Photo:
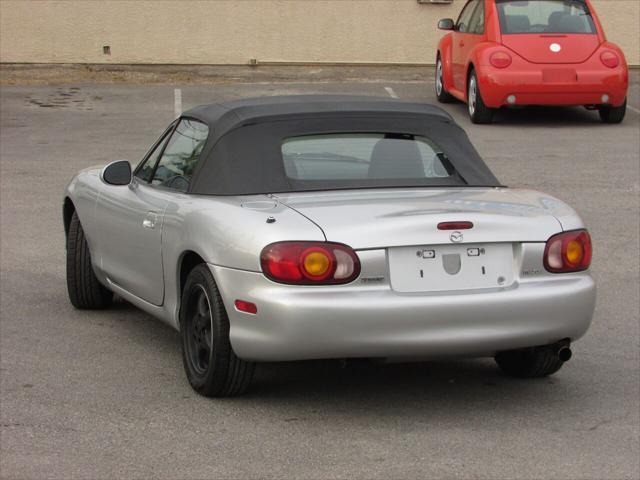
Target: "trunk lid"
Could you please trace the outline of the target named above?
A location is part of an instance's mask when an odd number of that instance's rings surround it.
[[[438,222],[470,221],[474,224],[473,228],[461,231],[464,243],[523,242],[543,242],[556,233],[562,231],[561,224],[554,215],[572,216],[573,211],[562,202],[539,192],[500,188],[467,188],[410,190],[400,189],[359,190],[281,194],[275,196],[278,200],[308,218],[323,230],[328,241],[345,243],[355,249],[375,249],[379,248],[452,243],[451,231],[437,229]]]
[[[597,34],[508,34],[502,36],[502,44],[529,62],[540,64],[576,64],[585,62],[599,48],[599,40]]]

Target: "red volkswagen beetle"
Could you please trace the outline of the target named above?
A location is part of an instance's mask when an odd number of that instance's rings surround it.
[[[439,20],[438,28],[450,31],[439,42],[436,63],[436,90],[438,101],[445,103],[457,98],[467,103],[470,117],[473,123],[490,123],[495,109],[505,106],[526,105],[585,106],[589,109],[598,110],[604,123],[620,123],[625,115],[628,84],[628,69],[624,55],[618,46],[607,41],[604,32],[589,0],[468,0],[456,23],[451,19]]]

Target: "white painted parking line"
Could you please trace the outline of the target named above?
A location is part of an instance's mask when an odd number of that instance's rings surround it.
[[[384,87],[385,91],[386,90],[390,97],[395,98],[395,99],[399,98],[398,96],[393,89],[394,88],[388,87]]]
[[[176,88],[175,90],[174,88],[174,113],[176,118],[180,116],[182,112],[182,94],[181,89]]]
[[[632,111],[636,113],[640,114],[640,109],[634,107],[629,105],[627,105],[627,108]]]

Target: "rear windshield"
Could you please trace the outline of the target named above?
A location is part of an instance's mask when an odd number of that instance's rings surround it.
[[[596,30],[593,20],[584,0],[496,0],[502,34],[545,33],[556,33],[569,34],[573,33],[584,34],[595,34]]]
[[[302,136],[285,139],[281,146],[286,176],[291,179],[304,181],[351,180],[361,181],[366,184],[367,180],[382,180],[401,179],[414,180],[448,178],[455,175],[455,171],[447,157],[435,143],[426,137],[413,135],[370,133],[350,133],[348,134],[327,134]]]

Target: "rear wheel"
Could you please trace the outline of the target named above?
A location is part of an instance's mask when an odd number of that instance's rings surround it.
[[[70,301],[75,308],[82,309],[105,309],[112,303],[113,293],[102,285],[96,277],[92,267],[91,256],[81,223],[76,212],[74,212],[71,219],[67,236],[66,265],[67,288]]]
[[[626,98],[624,102],[620,107],[604,106],[599,106],[599,114],[602,122],[609,124],[618,124],[622,122],[626,113],[627,101]]]
[[[562,366],[564,362],[559,357],[557,352],[552,347],[535,347],[530,348],[500,352],[495,357],[495,361],[504,373],[511,376],[522,378],[532,378],[548,376],[557,372]]]
[[[253,376],[254,364],[240,359],[233,352],[229,339],[229,321],[221,297],[209,268],[204,263],[195,267],[189,274],[183,291],[180,315],[183,363],[187,377],[191,385],[199,394],[209,397],[219,397],[239,395],[247,389]]]
[[[469,116],[473,124],[488,124],[492,122],[494,110],[488,107],[484,104],[477,79],[476,73],[473,69],[469,76],[467,96]]]
[[[437,58],[436,69],[436,76],[435,80],[436,92],[437,100],[441,103],[450,103],[454,101],[454,97],[447,92],[444,86],[443,71],[443,65],[439,54]]]

